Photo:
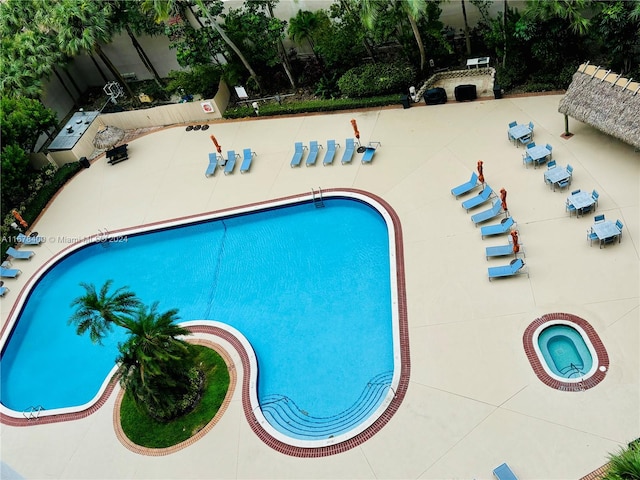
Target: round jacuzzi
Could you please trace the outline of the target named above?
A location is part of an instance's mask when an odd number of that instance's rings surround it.
[[[604,377],[608,369],[609,362],[606,350],[599,337],[591,325],[583,319],[574,315],[563,313],[546,314],[537,319],[528,326],[523,337],[524,348],[534,371],[540,380],[547,385],[560,390],[573,391],[582,391],[597,385]]]

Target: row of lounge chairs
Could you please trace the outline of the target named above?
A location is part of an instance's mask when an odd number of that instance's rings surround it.
[[[7,251],[8,259],[3,262],[0,266],[0,278],[16,278],[23,272],[19,269],[12,267],[11,261],[15,259],[24,260],[30,260],[35,254],[35,252],[28,250],[18,250],[10,246]],[[0,281],[0,296],[3,296],[9,292],[9,288],[3,284],[5,283]],[[38,237],[29,237],[21,233],[18,237],[23,240],[34,238],[40,238]]]
[[[301,165],[306,150],[308,150],[308,154],[304,164],[307,166],[315,165],[318,159],[320,149],[324,147],[315,140],[309,142],[309,148],[301,142],[296,142],[294,146],[294,153],[290,163],[291,167],[296,167]],[[340,145],[331,139],[327,141],[327,147],[322,162],[324,166],[331,165],[336,155],[337,149]],[[345,142],[345,149],[342,156],[341,163],[344,164],[350,163],[357,148],[354,138],[347,138]],[[362,160],[362,164],[371,163],[376,150],[381,144],[380,142],[369,142],[363,153]]]
[[[208,177],[213,176],[218,168],[219,167],[223,169],[225,175],[233,173],[237,159],[240,160],[241,156],[233,150],[228,150],[226,160],[221,156],[219,156],[215,153],[209,153],[209,164],[205,172],[205,176]],[[240,173],[245,173],[249,172],[253,158],[257,155],[249,148],[245,148],[243,151],[242,163],[240,167]]]
[[[481,226],[480,231],[482,238],[509,233],[516,225],[516,221],[503,210],[502,203],[490,186],[480,183],[477,175],[474,171],[468,181],[451,189],[451,193],[456,198],[471,192],[477,188],[482,187],[481,192],[474,196],[462,202],[462,206],[467,212],[492,200],[491,208],[472,215],[471,219],[475,226],[495,218],[504,213],[505,217],[497,224]],[[489,280],[496,278],[521,274],[528,273],[523,260],[515,257],[509,264],[495,267],[488,267],[488,274]],[[517,256],[511,241],[506,245],[485,247],[485,255],[487,260],[491,257],[498,257],[512,255]],[[524,248],[518,250],[524,254]]]

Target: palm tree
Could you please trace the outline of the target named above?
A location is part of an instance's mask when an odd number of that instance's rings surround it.
[[[291,17],[288,30],[290,38],[295,42],[299,44],[303,41],[307,41],[316,59],[320,60],[315,50],[314,32],[319,28],[319,17],[313,12],[299,10],[295,17]]]
[[[132,397],[136,403],[155,418],[166,421],[183,413],[197,401],[201,388],[201,376],[194,364],[195,355],[191,344],[176,337],[190,335],[188,330],[176,324],[178,317],[176,308],[159,314],[157,301],[149,308],[141,306],[134,316],[123,319],[122,326],[129,331],[129,339],[119,346],[120,356],[117,361],[120,384]]]
[[[140,302],[132,292],[126,287],[119,288],[113,292],[110,291],[113,280],[107,280],[98,292],[94,284],[80,283],[85,290],[85,294],[74,299],[70,306],[77,308],[75,312],[70,318],[67,324],[75,324],[77,335],[83,335],[88,331],[92,342],[102,344],[102,340],[112,329],[113,325],[124,326],[124,319],[132,314],[140,306]]]
[[[588,0],[531,0],[527,5],[527,7],[523,14],[525,18],[546,20],[554,18],[559,18],[567,21],[571,30],[580,35],[585,35],[588,31],[591,23],[589,19],[585,17],[585,11],[591,2]]]
[[[418,20],[424,15],[427,10],[427,0],[390,0],[395,3],[399,2],[402,9],[406,14],[412,29],[420,54],[420,70],[424,72],[424,67],[426,63],[426,54],[425,49],[417,23]],[[367,28],[372,29],[381,8],[387,5],[387,2],[379,2],[379,0],[360,0],[362,11],[363,23]]]
[[[203,15],[206,16],[210,26],[219,34],[224,41],[236,54],[247,70],[254,81],[258,89],[262,90],[257,75],[249,63],[235,43],[230,39],[222,27],[206,7],[203,0],[194,0]],[[179,0],[144,0],[142,10],[150,10],[154,12],[158,21],[163,21],[169,18],[172,12],[176,9],[176,5]],[[219,0],[215,2],[216,11],[222,12],[222,2]]]

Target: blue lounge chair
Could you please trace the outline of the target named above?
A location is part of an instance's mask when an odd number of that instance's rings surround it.
[[[346,138],[345,150],[341,162],[342,164],[349,163],[353,160],[352,159],[355,149],[355,142],[353,138],[348,138],[347,140]]]
[[[493,474],[497,480],[518,480],[514,473],[506,463],[504,463],[493,470]]]
[[[515,222],[511,216],[502,220],[500,224],[490,225],[485,226],[481,227],[481,234],[482,238],[489,236],[498,235],[506,233],[510,231],[511,227],[515,226]]]
[[[509,243],[508,245],[493,246],[487,247],[486,246],[485,253],[487,261],[489,257],[497,257],[511,255],[517,255],[513,251],[513,244]],[[523,245],[519,243],[519,252],[517,253],[521,253],[526,257],[524,250]]]
[[[328,140],[327,143],[327,147],[325,155],[323,161],[323,166],[329,165],[332,164],[335,156],[336,150],[336,145],[339,146],[339,144],[336,144],[335,140]]]
[[[10,268],[0,267],[0,277],[5,278],[15,278],[20,275],[21,271],[22,270],[14,269]]]
[[[35,252],[28,250],[17,250],[13,247],[9,247],[7,250],[7,254],[11,257],[15,259],[29,259],[36,254],[35,253]]]
[[[226,175],[233,172],[237,158],[239,158],[239,154],[236,154],[234,150],[231,150],[227,152],[227,160],[225,164],[224,173]]]
[[[218,161],[217,156],[215,153],[209,153],[209,164],[205,172],[205,176],[207,177],[212,176],[214,175],[216,170]]]
[[[492,189],[487,185],[485,185],[481,193],[467,200],[462,203],[462,207],[468,211],[472,208],[474,208],[484,203],[489,200],[494,193]]]
[[[300,165],[304,152],[304,150],[308,147],[304,146],[303,146],[302,142],[296,142],[295,145],[295,149],[293,157],[291,161],[291,167],[295,167]]]
[[[0,296],[4,296],[9,290],[8,288],[4,286],[0,286]]]
[[[254,151],[253,153],[250,148],[245,148],[243,151],[243,161],[241,165],[240,172],[241,173],[245,173],[249,171],[252,162],[252,158],[256,155]]]
[[[492,207],[486,210],[471,216],[471,219],[477,227],[478,224],[493,218],[500,214],[502,211],[502,202],[498,199],[494,199]]]
[[[513,276],[519,274],[527,274],[529,277],[528,271],[525,267],[524,261],[518,258],[513,260],[507,265],[492,267],[488,267],[488,276],[490,281],[494,278]],[[495,469],[494,472],[495,475]]]
[[[317,141],[310,141],[309,152],[308,156],[306,160],[306,166],[315,165],[318,156],[319,150],[322,146],[323,145],[319,145]]]
[[[377,148],[381,145],[380,142],[369,142],[368,146],[366,148],[361,161],[362,161],[363,164],[370,163],[372,162],[372,160]]]
[[[43,237],[37,236],[28,236],[23,233],[19,233],[16,238],[17,241],[25,245],[38,245],[43,241]]]
[[[456,198],[471,191],[481,185],[478,181],[478,177],[476,173],[472,172],[470,180],[467,182],[457,186],[451,189],[451,192]]]

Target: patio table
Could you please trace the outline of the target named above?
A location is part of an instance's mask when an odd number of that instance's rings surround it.
[[[537,145],[531,148],[527,148],[527,154],[533,159],[534,169],[538,165],[542,163],[547,159],[550,159],[551,153],[552,152],[545,147],[547,146]],[[527,165],[525,162],[525,166]]]
[[[568,201],[575,207],[577,217],[580,210],[595,204],[595,201],[592,196],[590,192],[584,191],[579,192],[568,197]]]
[[[554,192],[556,184],[559,182],[570,178],[570,174],[565,167],[557,166],[556,167],[549,169],[544,173],[545,182],[550,183],[553,187]]]
[[[621,232],[614,222],[610,221],[605,221],[596,223],[592,226],[592,230],[596,235],[600,241],[602,246],[604,241],[611,238],[616,237],[621,241]]]
[[[529,126],[524,124],[520,124],[510,128],[508,130],[510,137],[514,138],[517,146],[519,139],[531,134],[531,130]]]

